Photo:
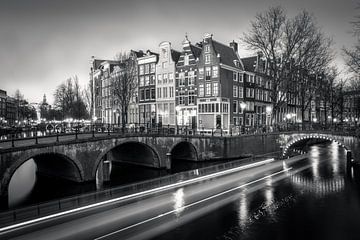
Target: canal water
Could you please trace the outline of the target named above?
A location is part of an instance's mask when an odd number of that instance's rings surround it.
[[[346,168],[345,150],[334,143],[314,145],[309,148],[309,158],[303,161],[301,166],[303,170],[278,181],[274,181],[255,191],[244,191],[236,200],[229,203],[207,213],[155,238],[160,240],[181,239],[212,239],[216,240],[247,239],[275,239],[279,240],[286,239],[360,239],[360,175],[358,169]]]
[[[78,183],[65,180],[52,178],[47,176],[39,175],[36,173],[37,167],[35,161],[30,159],[19,167],[12,177],[9,186],[9,191],[7,203],[0,205],[0,211],[5,211],[9,209],[14,209],[40,203],[85,193],[94,192],[98,190],[115,187],[164,176],[180,172],[198,168],[206,167],[213,164],[218,164],[225,161],[196,162],[180,160],[173,160],[172,169],[173,170],[169,171],[162,169],[157,169],[118,162],[112,162],[110,181],[104,184],[101,189],[96,189],[96,182]]]

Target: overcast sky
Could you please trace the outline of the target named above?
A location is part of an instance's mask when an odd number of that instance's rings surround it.
[[[350,23],[359,12],[356,8],[360,1],[350,0],[208,0],[178,0],[174,1],[166,0],[130,0],[125,2],[117,0],[102,1],[82,0],[8,0],[0,0],[0,88],[6,90],[9,95],[13,95],[16,89],[20,90],[30,102],[41,102],[44,92],[52,104],[54,90],[61,82],[74,75],[78,75],[81,85],[88,83],[91,56],[110,59],[119,51],[127,51],[131,49],[150,49],[156,52],[159,43],[165,40],[170,41],[175,49],[181,50],[180,45],[186,32],[193,43],[200,41],[204,33],[213,33],[215,39],[225,43],[235,40],[239,40],[243,33],[249,29],[249,23],[254,17],[256,13],[264,11],[270,6],[282,5],[290,16],[295,14],[304,9],[313,13],[325,33],[333,38],[335,42],[335,49],[338,53],[336,61],[340,69],[344,68],[341,55],[341,46],[352,46],[354,40],[350,33],[351,27]],[[240,53],[242,57],[250,54],[240,45]]]

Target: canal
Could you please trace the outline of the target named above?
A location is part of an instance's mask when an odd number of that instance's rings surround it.
[[[160,233],[154,239],[164,240],[177,239],[212,239],[216,240],[245,239],[359,239],[360,233],[359,223],[360,215],[360,176],[357,170],[352,168],[346,168],[345,150],[334,143],[312,145],[309,149],[309,157],[293,167],[295,173],[281,179],[270,178],[253,190],[246,188],[232,198],[231,202],[218,201],[204,208],[208,210],[169,231]],[[177,221],[181,221],[182,217],[180,213],[177,217]],[[181,214],[186,215],[186,211]]]

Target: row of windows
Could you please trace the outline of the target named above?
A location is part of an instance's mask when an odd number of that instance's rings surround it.
[[[177,85],[180,86],[185,86],[186,84],[186,79],[188,80],[187,85],[194,85],[195,83],[195,72],[193,71],[189,71],[187,75],[187,79],[185,73],[186,72],[181,72],[178,74],[179,80],[178,78]]]
[[[255,89],[255,99],[258,100],[262,101],[266,101],[270,102],[271,98],[270,100],[270,95],[268,91],[259,89]]]
[[[242,108],[241,107],[241,102],[237,100],[234,100],[233,103],[233,113],[237,113],[242,114],[244,109]]]
[[[199,84],[199,97],[204,97],[204,95],[207,96],[212,96],[217,97],[219,94],[219,86],[218,82],[215,82],[211,83],[206,83],[205,86],[205,90],[204,88],[204,84]]]
[[[142,75],[151,73],[155,73],[155,63],[149,63],[151,64],[147,64],[139,65],[139,75]]]
[[[146,76],[140,76],[139,79],[139,85],[141,86],[145,86],[154,85],[155,83],[155,75],[148,75]]]
[[[233,86],[233,97],[236,97],[243,98],[243,87],[239,86],[235,86],[237,85]]]
[[[190,105],[194,105],[195,103],[196,96],[195,95],[191,95],[189,94],[188,96],[183,95],[179,95],[177,98],[177,104],[180,105],[184,105],[188,104]]]
[[[198,107],[199,113],[220,113],[220,112],[224,113],[228,113],[229,111],[229,105],[226,103],[205,103],[203,104],[199,104]]]
[[[153,88],[151,89],[141,89],[140,92],[140,101],[149,100],[155,100],[155,89]]]
[[[174,96],[174,87],[162,87],[164,88],[159,87],[158,89],[157,87],[157,99],[166,98],[173,98]]]
[[[218,66],[214,66],[210,67],[200,68],[198,69],[199,79],[204,79],[204,70],[205,72],[205,78],[206,80],[210,80],[212,76],[214,78],[218,77],[218,75],[219,71]]]
[[[174,77],[173,73],[165,73],[161,74],[158,74],[157,77],[157,84],[164,84],[171,83],[169,84],[173,83]]]

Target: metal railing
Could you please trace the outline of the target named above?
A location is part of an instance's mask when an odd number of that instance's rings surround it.
[[[243,166],[251,162],[263,160],[269,158],[279,158],[281,153],[279,152],[273,152],[265,154],[254,156],[247,158],[227,162],[193,170],[178,173],[158,178],[135,183],[99,191],[74,196],[37,204],[17,209],[6,211],[0,213],[0,227],[2,227],[28,220],[34,219],[53,214],[104,201],[156,188],[203,176],[233,168]]]
[[[300,125],[277,126],[256,128],[248,128],[234,127],[229,129],[207,128],[193,129],[188,126],[172,125],[160,125],[150,126],[142,124],[134,124],[130,126],[122,127],[115,124],[94,124],[89,126],[74,125],[68,128],[56,129],[49,130],[37,128],[21,129],[15,129],[11,132],[0,137],[0,144],[5,144],[5,148],[10,148],[20,146],[22,145],[18,142],[27,141],[28,145],[38,144],[55,143],[65,141],[69,141],[81,139],[89,139],[99,137],[104,137],[112,135],[119,136],[136,136],[141,135],[164,136],[172,135],[189,136],[207,136],[228,137],[248,135],[289,132],[317,132],[355,136],[360,137],[360,129],[351,127],[326,127],[322,125],[318,125],[304,128]]]

